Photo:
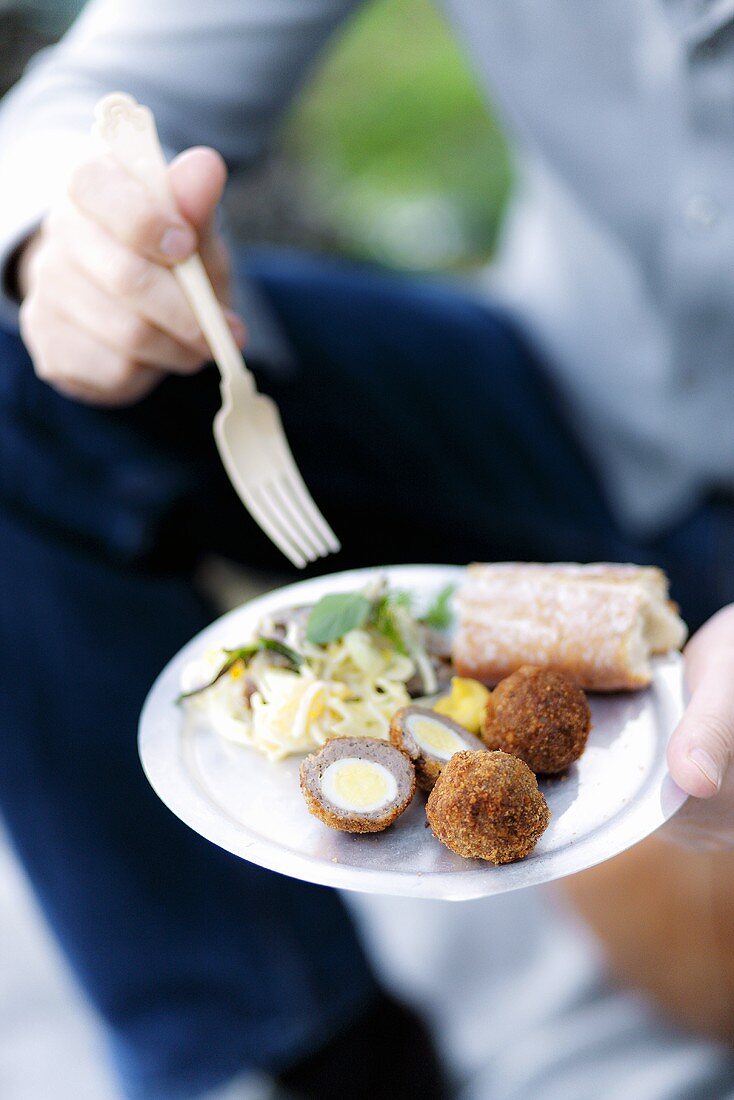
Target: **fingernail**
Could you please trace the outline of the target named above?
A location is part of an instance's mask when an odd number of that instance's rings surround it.
[[[704,750],[697,748],[692,748],[687,755],[687,759],[691,761],[714,787],[718,791],[721,785],[722,777],[719,767],[711,756]]]
[[[195,246],[195,242],[192,232],[186,228],[172,227],[165,231],[160,243],[160,250],[162,254],[173,260],[182,260],[189,256]]]

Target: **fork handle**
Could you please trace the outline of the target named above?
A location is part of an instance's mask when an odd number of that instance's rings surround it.
[[[142,183],[158,198],[169,204],[173,199],[167,175],[167,166],[158,136],[154,118],[149,108],[139,104],[129,95],[117,92],[103,97],[96,105],[93,135],[102,149]],[[243,383],[254,390],[255,382],[233,337],[200,256],[196,253],[171,269],[182,288],[203,333],[224,382],[242,387]]]

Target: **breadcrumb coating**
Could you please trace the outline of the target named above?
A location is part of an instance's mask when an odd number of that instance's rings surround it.
[[[424,716],[443,725],[462,741],[468,750],[483,750],[483,744],[479,739],[448,717],[438,714],[433,709],[417,705],[400,708],[393,717],[389,733],[391,743],[408,755],[414,764],[418,786],[428,793],[433,787],[446,762],[430,752],[418,743],[407,727],[406,720],[412,715]]]
[[[550,812],[532,771],[519,758],[500,751],[457,752],[444,767],[427,801],[426,814],[434,835],[452,851],[466,858],[480,858],[496,864],[503,864],[525,858],[533,849],[550,822]]]
[[[403,813],[410,803],[416,790],[415,770],[407,754],[383,740],[369,737],[330,738],[319,750],[305,758],[300,767],[300,786],[309,811],[326,825],[337,830],[352,833],[373,833],[383,831]],[[330,803],[321,786],[321,779],[326,768],[339,759],[352,756],[381,764],[394,774],[397,785],[397,797],[384,808],[370,812],[348,811]]]
[[[537,774],[555,774],[565,771],[584,751],[591,726],[591,713],[588,702],[582,690],[563,674],[532,666],[524,666],[500,682],[488,700],[481,732],[482,739],[489,749],[501,750],[520,758]]]

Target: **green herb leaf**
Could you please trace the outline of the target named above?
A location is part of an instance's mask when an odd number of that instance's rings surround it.
[[[375,629],[387,639],[396,651],[404,655],[408,655],[408,650],[401,626],[400,617],[400,608],[405,606],[403,601],[398,602],[392,598],[389,593],[377,600],[373,606],[370,620]]]
[[[297,669],[304,663],[304,659],[303,655],[294,650],[278,639],[267,637],[260,637],[259,641],[260,645],[259,648],[269,650],[279,654],[285,658]]]
[[[277,639],[266,637],[260,637],[257,642],[249,645],[232,649],[224,649],[226,658],[211,680],[197,688],[180,694],[175,701],[178,703],[197,695],[213,686],[241,660],[247,663],[256,653],[266,650],[276,652],[288,660],[296,670],[303,664],[304,660],[303,656]]]
[[[396,590],[386,594],[386,598],[393,607],[401,608],[407,611],[411,611],[413,600],[412,594],[405,590]]]
[[[449,605],[455,591],[456,585],[448,585],[441,590],[431,606],[421,619],[425,624],[437,630],[445,630],[450,626],[452,619],[452,613]]]
[[[324,596],[316,604],[310,613],[306,628],[306,639],[313,644],[324,645],[339,639],[352,630],[361,627],[367,620],[371,610],[371,603],[362,593],[339,593]]]
[[[224,651],[228,656],[211,680],[197,688],[179,694],[175,702],[179,703],[197,695],[211,687],[227,674],[238,661],[243,660],[248,661],[260,648],[260,644],[254,644],[243,647]]]

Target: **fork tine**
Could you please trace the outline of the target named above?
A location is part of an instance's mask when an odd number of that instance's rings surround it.
[[[269,441],[272,448],[271,453],[275,466],[279,468],[279,473],[284,489],[301,516],[301,523],[306,525],[310,521],[309,529],[318,534],[328,550],[335,553],[342,549],[339,541],[319,510],[309,492],[297,466],[285,433],[277,406],[271,402],[272,413],[278,429]]]
[[[323,516],[315,503],[295,465],[287,483],[294,497],[302,507],[326,543],[329,552],[338,553],[341,549],[341,544],[334,532]]]
[[[292,499],[288,491],[288,484],[286,475],[281,475],[265,486],[267,492],[268,490],[276,497],[282,511],[286,513],[310,548],[314,551],[317,557],[326,556],[329,552],[328,546],[309,522],[308,517],[300,510]]]
[[[341,549],[341,544],[316,505],[299,471],[285,436],[283,436],[280,449],[284,466],[282,477],[284,483],[290,491],[293,500],[311,520],[312,525],[324,540],[329,551],[336,553]]]
[[[249,490],[242,492],[246,505],[254,519],[272,541],[291,562],[295,566],[300,569],[304,568],[309,560],[314,559],[304,557],[300,550],[289,538],[285,537],[256,499],[253,491]]]
[[[256,497],[257,486],[247,480],[232,456],[225,440],[220,438],[221,424],[215,419],[214,432],[223,465],[239,496],[257,523],[291,563],[301,570],[307,563],[314,560],[314,555],[306,552],[300,541],[293,537],[292,533],[277,514],[273,516],[266,495],[264,506]]]
[[[313,549],[278,506],[278,502],[273,498],[271,482],[264,482],[250,489],[251,497],[257,505],[259,512],[267,521],[272,529],[276,531],[283,542],[290,546],[292,553],[288,555],[293,559],[293,551],[302,560],[303,564],[315,561],[320,555]]]

